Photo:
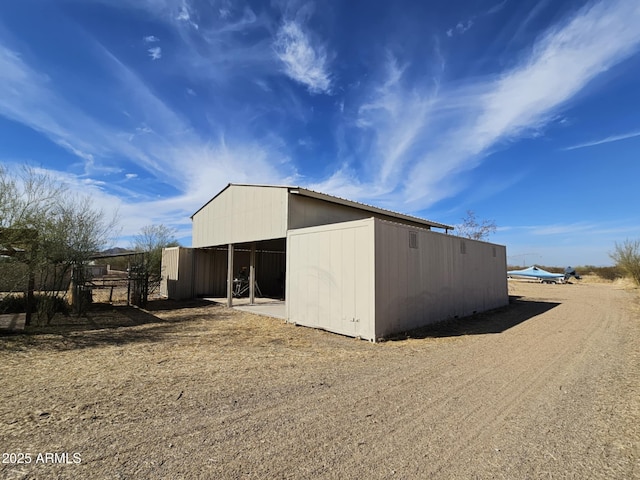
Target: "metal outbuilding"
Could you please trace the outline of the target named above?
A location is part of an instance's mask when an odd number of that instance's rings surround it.
[[[450,226],[298,187],[230,184],[192,216],[193,228],[193,248],[176,247],[163,251],[163,280],[160,292],[171,298],[226,297],[229,307],[233,304],[234,282],[241,270],[247,270],[250,303],[256,294],[286,299],[286,321],[371,340],[457,316],[461,317],[507,304],[506,251],[504,246],[449,235]]]

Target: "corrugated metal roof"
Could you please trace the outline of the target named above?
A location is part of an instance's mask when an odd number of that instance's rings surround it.
[[[322,200],[333,203],[351,207],[370,212],[384,215],[402,220],[409,221],[426,225],[430,227],[441,228],[447,230],[454,230],[453,226],[436,222],[422,218],[393,211],[351,200],[350,200],[297,186],[258,184],[250,184],[230,183],[191,216],[192,220],[196,214],[228,188],[232,186],[241,186],[271,188],[286,188],[289,193],[305,196]]]

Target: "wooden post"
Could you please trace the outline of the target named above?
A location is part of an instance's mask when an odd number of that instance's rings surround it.
[[[255,271],[256,249],[256,242],[251,242],[250,259],[249,284],[249,303],[252,305],[255,301]]]
[[[128,259],[127,276],[127,306],[131,306],[131,264],[130,255],[126,258]]]
[[[71,289],[71,304],[73,313],[79,313],[80,311],[79,301],[78,294],[78,287],[76,275],[77,274],[75,264],[71,268],[70,291]]]
[[[26,296],[25,315],[25,326],[30,326],[32,322],[32,317],[35,304],[35,297],[34,293],[35,287],[35,275],[36,251],[38,247],[37,242],[33,241],[30,245],[31,249],[28,264],[28,280]],[[34,236],[37,238],[37,231]]]
[[[228,260],[227,283],[227,307],[232,307],[233,297],[233,274],[234,268],[233,264],[234,250],[234,244],[228,244]]]
[[[34,307],[35,300],[34,296],[35,284],[35,272],[33,266],[34,261],[34,257],[32,254],[32,258],[28,265],[28,282],[26,295],[25,322],[25,326],[31,326],[32,315]]]

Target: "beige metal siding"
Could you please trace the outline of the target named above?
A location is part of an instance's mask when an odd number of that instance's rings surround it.
[[[287,238],[287,315],[288,321],[302,325],[324,329],[341,334],[373,340],[375,336],[374,317],[374,292],[373,263],[374,259],[373,236],[373,219],[364,220],[290,231]]]
[[[177,279],[178,269],[178,265],[179,247],[174,247],[170,248],[164,248],[162,251],[160,294],[165,297],[170,297],[169,293],[170,287],[169,288],[170,282]]]
[[[193,247],[205,247],[285,237],[287,228],[287,189],[282,187],[270,187],[235,185],[231,185],[193,216],[192,241]]]
[[[294,194],[289,194],[289,229],[296,229],[324,225],[357,220],[372,217],[371,213],[346,206],[340,205],[317,199]]]
[[[466,239],[387,222],[375,221],[376,336],[381,337],[454,317],[460,317],[502,306],[508,303],[506,272],[506,250],[504,246]],[[417,248],[410,248],[411,231],[417,240]]]
[[[311,197],[291,193],[288,198],[288,219],[289,229],[296,229],[364,219],[373,217],[390,221],[400,221],[390,216],[388,216],[353,207],[342,205]],[[406,219],[405,223],[412,225],[412,222]],[[415,223],[422,228],[426,226]]]
[[[192,278],[193,266],[193,250],[188,248],[179,247],[163,248],[162,257],[162,275],[160,289],[161,295],[165,296],[172,299],[185,299],[194,297],[192,288],[193,282]]]
[[[222,284],[226,286],[226,251],[222,251],[203,249],[193,249],[193,297],[199,297],[212,295],[219,280],[217,272],[222,271]],[[226,287],[221,290],[224,292]]]

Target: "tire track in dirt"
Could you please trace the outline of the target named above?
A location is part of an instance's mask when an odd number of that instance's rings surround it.
[[[480,374],[469,376],[469,371],[459,368],[451,372],[449,383],[439,384],[439,393],[429,397],[430,405],[429,410],[450,414],[450,399],[460,395],[476,384],[495,374],[497,368],[502,370],[501,376],[510,371],[509,378],[517,383],[505,383],[487,398],[481,399],[469,410],[460,412],[458,424],[465,424],[464,435],[457,435],[455,447],[439,448],[436,462],[431,461],[430,474],[440,475],[454,460],[490,436],[490,431],[529,398],[528,392],[541,390],[550,377],[558,377],[562,371],[573,368],[571,363],[566,362],[570,350],[563,344],[564,336],[553,345],[554,350],[549,350],[549,339],[554,336],[555,332],[542,332],[534,342],[521,349],[507,349],[519,353],[508,357],[509,361],[498,365],[490,361]],[[437,364],[415,370],[409,375],[395,376],[392,384],[381,385],[374,382],[369,383],[369,390],[385,391],[383,396],[373,393],[357,397],[357,392],[365,390],[362,383],[354,385],[352,389],[336,393],[339,398],[349,398],[349,394],[356,393],[356,399],[337,405],[328,394],[322,400],[323,405],[331,410],[341,407],[356,413],[360,404],[367,405],[372,417],[389,417],[388,406],[390,399],[404,399],[394,402],[395,412],[391,412],[391,421],[386,422],[386,430],[390,436],[411,420],[414,425],[413,433],[404,443],[415,444],[428,433],[424,426],[433,424],[438,419],[432,414],[428,414],[422,423],[423,428],[415,428],[416,402],[415,386],[425,378],[443,377],[437,373],[447,364],[447,356]],[[295,456],[303,453],[305,449],[322,447],[322,443],[329,440],[342,444],[349,444],[349,440],[358,435],[353,427],[340,429],[341,425],[354,424],[342,415],[337,415],[335,421],[327,420],[320,411],[311,411],[304,416],[304,423],[322,432],[322,424],[333,435],[330,439],[322,436],[309,445],[309,441],[300,441],[304,436],[295,426],[296,421],[292,418],[291,442],[281,438],[279,447]],[[518,365],[527,365],[536,352],[540,356],[542,363],[530,366],[524,371],[517,369]],[[602,323],[599,328],[592,329],[585,341],[588,345],[607,325]],[[290,411],[304,411],[304,401],[294,402]],[[482,349],[486,348],[485,342],[476,341],[471,347]],[[347,466],[357,469],[358,463],[343,459]],[[385,448],[387,454],[393,456],[394,449]],[[533,375],[525,376],[532,369],[537,370]],[[272,473],[286,474],[287,469]],[[300,444],[304,446],[300,449],[295,448]],[[380,400],[381,408],[375,400]]]
[[[595,345],[612,323],[610,315],[606,314],[606,306],[596,310],[590,310],[591,320],[588,324],[581,322],[581,335],[575,335],[576,328],[571,329],[570,341],[567,335],[557,337],[553,343],[548,343],[549,335],[541,336],[528,352],[535,351],[543,361],[536,364],[537,372],[531,377],[519,376],[517,383],[502,389],[490,407],[478,409],[474,414],[476,421],[465,422],[468,427],[465,435],[460,438],[458,442],[462,446],[444,459],[439,469],[432,473],[442,473],[444,468],[456,457],[465,456],[469,450],[485,450],[489,440],[493,437],[496,427],[514,412],[522,410],[527,404],[532,404],[546,392],[553,391],[548,386],[559,383],[562,378],[580,371],[587,364],[585,360]],[[510,364],[515,366],[526,357],[521,355]],[[574,325],[564,325],[565,330]],[[574,316],[572,322],[576,321]]]
[[[577,364],[582,363],[590,345],[608,328],[611,322],[598,322],[602,316],[598,314],[595,319],[581,337],[573,337],[573,343],[565,343],[568,336],[557,336],[556,341],[550,344],[549,339],[554,337],[554,333],[543,332],[538,337],[536,342],[528,344],[526,349],[520,350],[518,355],[509,357],[509,362],[498,366],[503,376],[506,369],[511,371],[510,379],[516,378],[516,383],[505,383],[494,392],[487,393],[488,397],[479,400],[472,409],[461,413],[458,424],[465,424],[464,434],[456,437],[456,444],[440,449],[437,462],[431,462],[432,467],[428,472],[433,475],[444,474],[446,469],[453,461],[478,444],[485,444],[495,426],[499,424],[515,410],[536,397],[552,379],[562,378],[562,373],[574,370]],[[410,390],[415,387],[415,377],[421,376],[422,372],[398,380],[394,388],[395,392],[388,396],[408,399],[401,405],[407,407],[408,414],[399,416],[388,426],[390,434],[395,431],[395,426],[405,423],[415,414],[414,396],[406,395],[405,386]],[[448,400],[494,372],[497,365],[489,365],[480,376],[460,382],[454,382],[452,387],[442,390],[431,406],[443,413],[450,409]],[[427,433],[424,428],[414,429],[407,443],[413,445]],[[539,362],[530,365],[530,361],[534,353],[538,354]],[[525,370],[515,368],[520,365],[529,365]],[[342,439],[349,438],[350,434],[347,432],[342,435]],[[486,343],[482,342],[475,348],[484,348]],[[536,370],[532,376],[530,370]],[[425,426],[431,422],[422,422]],[[433,419],[433,414],[427,417]]]
[[[429,370],[414,370],[412,374],[399,377],[394,375],[395,384],[369,382],[353,385],[349,388],[326,395],[321,400],[323,410],[307,412],[304,416],[304,423],[314,430],[330,432],[331,438],[322,437],[315,439],[312,445],[303,441],[304,448],[311,449],[322,448],[322,443],[333,442],[345,445],[375,445],[375,438],[381,434],[390,437],[404,426],[415,421],[417,401],[422,400],[423,404],[429,406],[427,411],[433,411],[434,406],[445,405],[451,396],[461,396],[470,386],[478,381],[478,377],[461,380],[462,371],[458,369],[454,371],[456,378],[446,378],[441,375],[433,375],[441,365],[431,365]],[[280,440],[280,445],[285,451],[295,449],[296,444],[300,444],[301,432],[296,431],[296,421],[292,419],[290,423],[294,431],[290,431],[292,441]],[[359,428],[363,422],[363,418],[380,419],[384,428],[375,428],[372,435],[361,434]],[[427,391],[420,389],[417,395],[415,391],[417,380],[428,384],[433,376],[442,377],[441,383]],[[290,410],[294,412],[305,411],[304,402],[294,402]],[[348,412],[348,415],[337,415],[331,418],[326,418],[326,410],[340,412]],[[383,395],[374,394],[358,396],[362,391],[384,391]],[[386,449],[388,454],[393,454],[393,445],[389,444]],[[355,443],[352,437],[360,437],[366,439]],[[349,403],[340,399],[356,396]],[[364,412],[359,412],[360,404],[366,407]],[[354,422],[353,415],[358,415],[360,421]],[[486,369],[482,376],[490,375],[490,370]],[[434,417],[430,423],[438,423]],[[390,402],[394,407],[389,411]],[[348,456],[356,452],[350,451]],[[444,384],[450,388],[443,388]]]
[[[67,350],[64,355],[50,356],[44,353],[19,358],[31,367],[68,368],[85,400],[77,399],[62,376],[52,379],[48,392],[40,393],[41,382],[16,384],[5,410],[26,411],[53,398],[61,406],[90,404],[97,412],[97,418],[56,418],[57,412],[35,430],[23,422],[2,434],[14,443],[23,438],[23,445],[59,445],[72,448],[95,444],[78,467],[50,471],[60,478],[368,478],[632,478],[638,408],[626,386],[638,378],[624,369],[632,367],[629,352],[638,347],[638,338],[620,338],[634,330],[621,307],[627,300],[627,293],[596,285],[551,286],[534,284],[522,286],[520,303],[481,319],[489,324],[468,335],[453,330],[450,337],[413,339],[375,345],[302,329],[274,327],[264,333],[281,343],[273,345],[253,332],[234,341],[229,330],[203,324],[189,330],[195,348],[179,328],[163,342],[143,344],[132,348]],[[97,356],[99,362],[89,369],[79,366]],[[217,344],[224,332],[224,345]],[[27,391],[34,399],[22,398]]]
[[[516,381],[505,385],[462,417],[461,421],[466,427],[462,436],[458,437],[456,446],[438,460],[429,474],[434,475],[443,475],[456,458],[466,457],[469,451],[475,449],[485,449],[497,426],[517,409],[522,409],[524,405],[539,395],[549,383],[554,383],[566,373],[574,371],[584,360],[594,342],[612,324],[609,315],[603,315],[604,310],[601,306],[597,311],[590,311],[590,321],[587,326],[582,322],[582,327],[589,327],[588,331],[583,329],[582,335],[571,339],[573,343],[565,342],[568,338],[558,336],[553,343],[554,333],[538,335],[535,343],[528,344],[526,350],[520,350],[518,356],[510,358],[510,362],[503,364],[503,368],[517,372],[511,375]],[[518,369],[518,365],[530,364],[534,352],[538,357],[537,362],[525,369],[530,372],[536,370],[532,375],[525,375],[526,372]],[[544,321],[545,313],[539,317],[540,326],[548,326]],[[567,317],[576,322],[575,316]],[[604,317],[606,322],[599,322]],[[503,370],[502,375],[508,373]]]

